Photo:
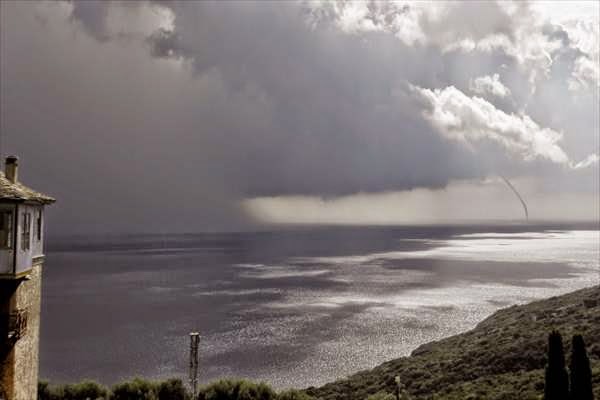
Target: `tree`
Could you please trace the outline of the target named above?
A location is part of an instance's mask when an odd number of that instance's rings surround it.
[[[572,339],[572,353],[569,367],[570,371],[570,395],[572,400],[593,400],[591,368],[584,341],[582,335],[574,335]]]
[[[545,372],[545,381],[544,400],[564,400],[568,399],[569,384],[568,379],[568,375],[565,366],[564,352],[563,348],[562,337],[558,331],[553,331],[549,334],[548,341],[548,363]]]

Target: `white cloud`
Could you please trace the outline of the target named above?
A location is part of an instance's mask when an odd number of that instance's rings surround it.
[[[568,83],[571,90],[577,90],[591,88],[596,88],[600,87],[600,65],[597,54],[595,59],[591,59],[586,56],[581,56],[576,59],[573,67],[572,76]]]
[[[479,94],[484,95],[488,93],[502,98],[510,95],[510,90],[501,82],[499,78],[499,74],[495,74],[492,76],[483,76],[475,78],[470,80],[469,85],[469,89],[475,93]]]
[[[512,154],[519,156],[528,161],[538,158],[544,159],[573,168],[580,168],[589,166],[598,162],[598,157],[594,154],[578,164],[573,162],[559,145],[563,135],[559,132],[549,128],[543,128],[527,115],[508,114],[498,109],[494,105],[479,97],[469,97],[452,85],[443,89],[426,89],[410,85],[411,89],[426,103],[425,117],[441,134],[450,139],[458,141],[473,149],[478,142],[489,140],[499,144]]]
[[[382,2],[365,2],[361,1],[343,2],[318,1],[316,2],[308,2],[307,7],[311,10],[310,17],[312,23],[319,23],[322,18],[332,19],[335,26],[347,33],[356,33],[377,31],[391,33],[404,43],[410,46],[418,44],[423,45],[427,44],[428,39],[424,32],[420,22],[422,18],[436,19],[447,5],[445,2],[427,1],[416,2],[406,1]]]
[[[596,90],[600,85],[600,3],[596,1],[569,1],[565,2],[555,1],[539,1],[532,4],[533,10],[539,15],[541,19],[561,28],[567,33],[571,47],[581,52],[580,56],[575,60],[569,85],[571,90],[588,89]]]
[[[549,24],[559,27],[568,34],[571,47],[583,52],[573,67],[572,88],[598,85],[599,14],[598,2],[556,2],[461,2],[441,1],[405,1],[383,2],[323,2],[309,3],[312,10],[311,16],[315,19],[326,16],[342,31],[352,34],[375,31],[391,33],[408,46],[436,46],[444,52],[471,51],[489,52],[500,51],[515,59],[528,76],[533,92],[540,79],[548,76],[555,58],[564,45],[560,38],[552,36],[547,30]]]
[[[590,155],[580,162],[570,165],[575,169],[580,169],[589,167],[595,165],[600,161],[600,157],[596,154],[590,154]]]

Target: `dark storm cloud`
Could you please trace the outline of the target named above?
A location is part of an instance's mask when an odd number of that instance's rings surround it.
[[[303,3],[191,2],[112,3],[84,1],[72,3],[12,4],[2,5],[2,129],[6,150],[23,156],[23,177],[34,187],[50,192],[59,199],[54,216],[56,226],[82,231],[195,231],[209,229],[236,229],[248,223],[236,201],[249,196],[300,194],[326,196],[446,185],[451,179],[476,178],[498,171],[520,173],[531,167],[490,145],[490,152],[474,152],[441,136],[422,116],[422,106],[406,88],[408,83],[430,89],[454,85],[467,93],[470,78],[493,73],[505,64],[504,78],[520,83],[528,80],[512,58],[498,52],[443,53],[435,45],[409,46],[387,32],[345,33],[327,21],[314,25],[307,23],[307,10]],[[510,22],[497,8],[482,3],[480,11],[464,10],[452,18],[463,16],[482,23],[465,24],[459,35],[483,35],[484,27],[491,24],[497,31],[511,33]],[[146,23],[167,6],[175,17],[172,27],[155,27],[148,33]],[[133,26],[122,21],[135,20],[144,36],[135,41],[125,34]],[[125,7],[128,13],[120,13],[122,27],[115,30],[113,13]],[[431,28],[431,37],[446,38],[448,31]],[[49,22],[41,25],[33,14],[44,14]],[[540,161],[539,168],[544,171],[557,168]],[[595,103],[589,98],[583,108]]]
[[[159,29],[151,35],[147,40],[150,47],[150,52],[153,57],[171,57],[176,58],[185,56],[184,52],[180,45],[180,36],[171,30],[163,29]]]
[[[233,162],[241,167],[234,181],[248,195],[266,195],[299,193],[333,195],[424,186],[442,186],[451,177],[470,175],[467,165],[462,165],[451,159],[467,156],[439,138],[419,116],[418,110],[403,91],[406,79],[426,83],[437,79],[438,67],[425,68],[414,59],[430,59],[432,65],[441,65],[440,55],[426,49],[416,52],[384,34],[369,35],[360,40],[330,28],[309,30],[303,16],[303,9],[292,3],[276,7],[266,7],[251,3],[221,3],[195,3],[193,13],[185,2],[172,6],[176,16],[176,31],[169,34],[162,32],[154,38],[153,47],[161,55],[183,56],[190,60],[197,75],[217,70],[228,84],[228,91],[246,96],[258,96],[270,105],[265,116],[269,121],[268,130],[253,132],[249,130],[228,133],[236,143],[241,144],[248,157],[235,153]],[[438,155],[446,166],[443,170],[432,166],[423,157],[424,152]]]
[[[85,30],[96,39],[103,41],[109,39],[110,35],[108,34],[106,25],[110,3],[103,1],[95,1],[77,1],[73,3],[73,8],[71,16],[73,20],[80,21]]]

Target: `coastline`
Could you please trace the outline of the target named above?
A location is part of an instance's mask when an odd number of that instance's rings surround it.
[[[536,398],[543,386],[543,367],[545,363],[546,337],[551,330],[556,329],[562,333],[567,342],[572,334],[581,333],[586,341],[593,372],[595,396],[600,396],[600,284],[565,294],[501,309],[483,320],[472,330],[419,346],[408,356],[388,361],[372,369],[362,371],[340,380],[318,387],[311,387],[304,389],[307,394],[323,400],[352,399],[363,399],[378,392],[394,393],[395,386],[394,379],[398,374],[408,391],[415,399],[426,398],[460,399],[478,396],[473,398],[520,398]]]
[[[408,356],[390,360],[375,367],[321,386],[302,389],[286,389],[278,393],[267,384],[241,379],[217,379],[199,387],[200,398],[213,398],[219,392],[228,399],[238,399],[235,393],[248,392],[247,399],[280,400],[341,400],[390,399],[395,390],[395,379],[398,375],[405,390],[412,400],[425,399],[455,400],[462,399],[539,399],[543,392],[547,336],[550,331],[558,330],[563,336],[567,366],[569,362],[570,337],[575,334],[582,334],[586,343],[592,371],[592,383],[596,398],[600,395],[600,284],[561,295],[501,309],[479,322],[475,328],[465,332],[421,345]],[[47,395],[41,399],[62,399],[65,392],[94,392],[105,397],[116,391],[146,391],[175,390],[178,394],[173,399],[186,398],[185,384],[179,379],[156,381],[134,378],[108,388],[90,381],[57,386],[42,382],[39,387]]]

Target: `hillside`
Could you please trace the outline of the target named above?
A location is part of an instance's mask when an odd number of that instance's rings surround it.
[[[540,399],[543,391],[547,335],[553,329],[559,330],[563,336],[568,365],[570,354],[570,342],[573,334],[581,333],[584,337],[592,366],[595,396],[600,400],[600,285],[564,295],[500,310],[476,326],[473,330],[419,347],[410,356],[387,362],[371,370],[362,371],[347,378],[317,388],[311,387],[304,390],[307,394],[323,400],[344,399],[362,400],[378,392],[394,393],[394,377],[398,374],[413,399]]]

